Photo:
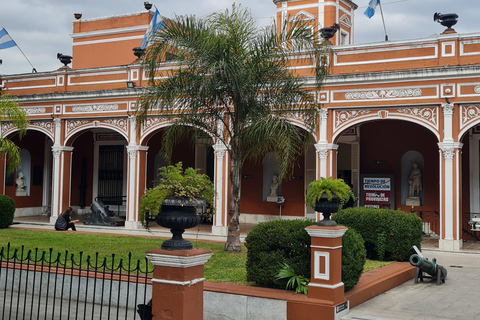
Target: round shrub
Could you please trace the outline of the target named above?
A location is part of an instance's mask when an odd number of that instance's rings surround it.
[[[0,229],[7,228],[13,223],[14,216],[15,210],[15,201],[11,198],[8,196],[4,195],[0,195]]]
[[[288,279],[276,279],[282,263],[286,263],[294,270],[296,275],[310,279],[311,273],[311,264],[310,237],[304,228],[316,224],[311,220],[279,220],[259,224],[250,231],[245,240],[245,244],[247,248],[247,257],[246,268],[248,281],[253,281],[259,286],[285,289]],[[345,285],[345,290],[352,288],[358,281],[363,271],[366,255],[362,237],[355,230],[348,229],[344,235],[342,241],[342,280]]]
[[[408,261],[410,256],[414,253],[412,246],[415,245],[420,248],[422,232],[422,220],[413,213],[408,213],[398,210],[383,209],[361,208],[349,208],[340,211],[332,217],[337,223],[354,229],[361,235],[365,242],[365,247],[367,251],[367,258],[372,259],[390,261]]]
[[[358,282],[363,272],[363,270],[366,260],[366,250],[364,246],[364,241],[360,234],[358,234],[355,230],[350,228],[345,233],[342,239],[342,281],[344,285],[345,292],[354,287]]]
[[[281,267],[280,263],[286,263],[294,270],[296,274],[310,278],[310,237],[305,230],[306,227],[316,223],[310,220],[277,220],[258,224],[250,231],[245,240],[245,245],[247,249],[247,255],[246,268],[248,281],[253,281],[257,284],[264,287],[271,287],[285,289],[287,279],[276,280],[276,277]]]

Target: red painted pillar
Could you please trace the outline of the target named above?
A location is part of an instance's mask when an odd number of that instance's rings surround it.
[[[154,320],[167,319],[172,320],[203,320],[203,292],[204,272],[204,265],[213,254],[211,250],[203,249],[179,250],[175,250],[153,249],[146,252],[147,259],[154,265],[154,269],[152,281],[152,314]]]
[[[329,308],[328,314],[326,314],[324,319],[338,319],[349,312],[349,305],[344,295],[344,285],[341,279],[342,273],[342,238],[347,229],[345,226],[310,226],[305,229],[311,237],[311,279],[308,289],[308,297],[325,301]]]

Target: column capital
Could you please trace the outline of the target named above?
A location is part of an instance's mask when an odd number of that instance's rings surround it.
[[[442,152],[445,159],[453,159],[455,155],[455,150],[458,149],[462,149],[463,145],[463,143],[446,142],[438,143],[438,145]]]
[[[322,108],[320,109],[319,110],[319,114],[321,119],[327,119],[328,117],[328,109]]]
[[[445,115],[452,115],[454,110],[454,104],[452,103],[443,103],[442,105],[443,111]]]
[[[223,143],[219,142],[218,142],[212,146],[216,157],[219,158],[223,158],[225,154],[225,153],[228,149]]]

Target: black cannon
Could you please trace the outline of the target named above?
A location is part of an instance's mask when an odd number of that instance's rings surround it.
[[[417,268],[414,283],[418,283],[418,278],[422,282],[424,277],[429,278],[436,279],[437,286],[444,282],[447,275],[447,271],[444,267],[437,264],[435,258],[431,261],[424,257],[418,254],[412,254],[409,260],[411,265]],[[426,273],[430,276],[425,276],[424,273]]]
[[[115,226],[124,226],[125,222],[125,219],[119,217],[111,210],[110,210],[108,206],[104,204],[101,200],[97,199],[90,205],[91,213],[87,213],[84,222],[85,225],[92,225]]]

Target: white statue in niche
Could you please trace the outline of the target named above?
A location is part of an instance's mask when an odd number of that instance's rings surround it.
[[[18,196],[26,196],[26,181],[25,181],[23,172],[19,172],[17,176],[16,183],[16,190],[15,195]]]
[[[267,198],[267,202],[277,202],[278,198],[277,191],[279,185],[278,176],[279,175],[274,174],[272,177],[272,181],[270,185],[270,194]]]
[[[418,163],[414,163],[408,179],[409,190],[408,193],[408,197],[406,201],[406,205],[413,206],[419,206],[421,205],[420,196],[420,192],[423,191],[422,184],[422,176],[421,171],[417,164]]]

